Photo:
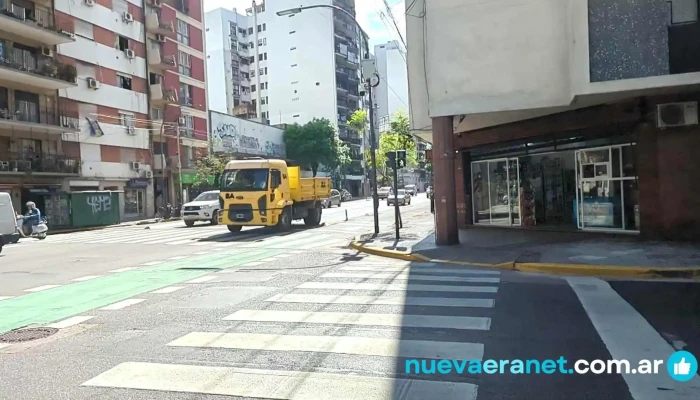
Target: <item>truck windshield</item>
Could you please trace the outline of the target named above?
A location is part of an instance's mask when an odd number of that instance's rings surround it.
[[[268,169],[234,169],[230,170],[225,170],[222,175],[220,189],[222,191],[266,191],[268,186]]]

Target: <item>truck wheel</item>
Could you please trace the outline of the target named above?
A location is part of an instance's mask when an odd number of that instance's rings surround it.
[[[313,208],[315,209],[309,210],[308,216],[304,218],[305,225],[308,226],[317,226],[320,224],[322,212],[322,208],[318,207]]]
[[[291,229],[292,221],[291,216],[291,212],[289,207],[285,207],[282,213],[279,218],[278,222],[276,226],[277,230],[282,231],[287,231]]]
[[[190,220],[186,221],[185,220],[185,225],[188,227],[192,227],[194,225],[194,221]]]
[[[242,230],[242,226],[238,225],[228,225],[227,227],[230,232],[232,233],[236,233],[241,231]]]

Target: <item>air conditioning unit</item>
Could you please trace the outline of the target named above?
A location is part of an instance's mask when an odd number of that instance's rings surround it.
[[[85,80],[87,81],[88,88],[93,89],[98,89],[100,86],[100,82],[98,81],[94,78],[89,77]]]
[[[129,23],[134,22],[133,15],[127,12],[124,12],[122,16],[123,21]]]
[[[53,57],[53,49],[52,49],[49,47],[42,47],[42,55],[49,57]]]
[[[166,39],[166,37],[164,35],[160,34],[156,34],[155,36],[155,40],[158,42],[165,43]]]
[[[132,169],[137,171],[139,170],[141,166],[139,162],[131,162],[131,167]]]
[[[698,102],[680,102],[678,103],[669,103],[657,105],[657,127],[661,128],[683,126],[694,125],[698,124]]]
[[[94,6],[95,4],[95,0],[86,0],[84,1],[85,5],[90,6]]]
[[[135,135],[136,133],[135,127],[133,126],[127,126],[126,129],[127,134],[131,135]]]
[[[127,58],[131,59],[135,58],[135,54],[134,50],[130,49],[125,49],[124,51],[126,55]]]
[[[152,178],[153,176],[153,175],[152,171],[145,171],[145,177],[148,178]]]
[[[183,117],[179,117],[178,120],[178,124],[181,126],[185,126],[186,122],[186,119]]]

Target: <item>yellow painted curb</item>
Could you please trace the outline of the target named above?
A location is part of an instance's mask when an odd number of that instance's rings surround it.
[[[559,275],[596,276],[617,277],[658,278],[673,278],[700,279],[700,267],[676,268],[642,267],[603,265],[570,264],[558,263],[524,263],[508,262],[496,264],[480,263],[475,263],[464,261],[433,259],[417,254],[361,245],[352,240],[350,247],[360,252],[389,258],[400,259],[406,261],[442,263],[455,265],[513,270],[523,272],[529,272]]]

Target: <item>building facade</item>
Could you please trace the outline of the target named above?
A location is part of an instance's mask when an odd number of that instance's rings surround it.
[[[63,140],[63,134],[80,135],[82,126],[77,109],[58,95],[79,87],[75,63],[57,54],[59,46],[74,46],[77,41],[72,24],[62,18],[60,11],[54,11],[53,1],[33,1],[15,2],[4,0],[0,2],[0,190],[11,194],[17,212],[27,211],[24,205],[27,201],[34,201],[55,223],[60,224],[60,215],[68,209],[61,202],[61,196],[68,188],[68,180],[79,177],[81,173],[81,154],[79,144]]]
[[[433,143],[436,209],[436,238],[442,245],[457,242],[457,228],[480,224],[641,234],[645,237],[682,240],[700,238],[700,194],[692,188],[700,169],[698,111],[700,75],[698,1],[569,0],[565,1],[543,0],[493,5],[474,1],[441,0],[430,2],[419,0],[407,4],[407,28],[410,101],[413,127]],[[459,48],[448,64],[441,56]]]
[[[148,87],[150,95],[150,128],[153,151],[154,194],[156,206],[183,204],[191,198],[194,191],[192,187],[196,180],[195,160],[207,153],[209,146],[206,84],[205,51],[202,0],[147,0],[145,16],[146,37],[148,58]]]
[[[348,16],[340,12],[322,8],[309,10],[290,16],[277,16],[275,12],[300,6],[292,0],[280,0],[256,5],[256,9],[247,9],[244,15],[234,11],[216,10],[207,13],[207,38],[209,74],[227,81],[214,83],[210,80],[210,105],[212,109],[248,118],[255,118],[262,122],[274,125],[299,123],[303,124],[315,118],[325,118],[337,125],[340,139],[350,147],[353,161],[344,180],[345,188],[356,196],[363,195],[366,189],[363,135],[348,130],[346,123],[354,111],[363,107],[360,90],[360,36],[356,26]],[[354,0],[323,0],[315,3],[342,7],[354,15]]]
[[[409,115],[408,83],[406,59],[405,53],[401,48],[398,41],[391,41],[385,44],[375,45],[374,51],[377,73],[379,76],[379,81],[377,87],[373,89],[373,96],[375,101],[376,111],[375,125],[380,133],[387,130],[389,120],[399,111],[403,112],[405,115]]]

